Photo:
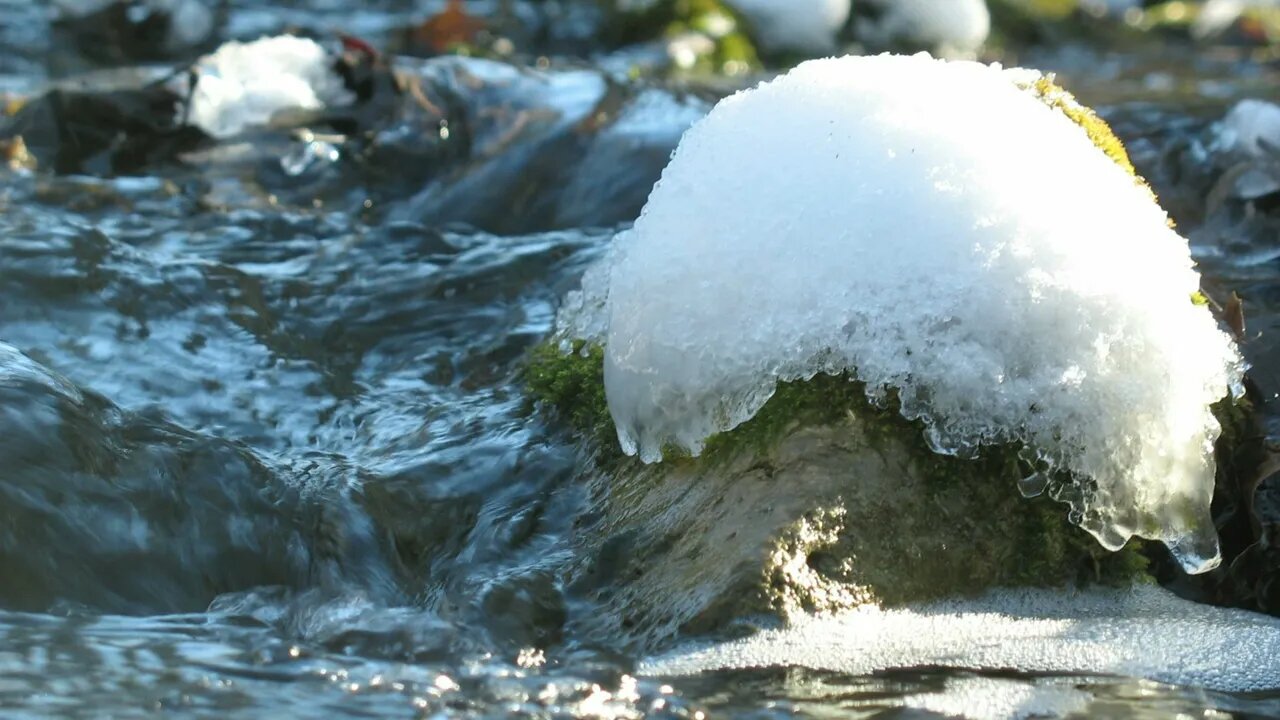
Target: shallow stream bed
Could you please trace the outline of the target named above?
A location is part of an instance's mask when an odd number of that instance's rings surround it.
[[[513,80],[504,65],[448,59],[415,65],[439,87],[468,88],[466,148],[443,132],[423,140],[421,156],[372,155],[380,166],[354,165],[320,140],[274,134],[120,177],[0,171],[0,594],[0,715],[7,717],[568,717],[839,716],[930,717],[939,714],[1077,713],[1115,717],[1280,716],[1280,692],[1219,692],[1117,676],[976,667],[721,669],[686,676],[577,631],[590,607],[560,586],[554,572],[585,501],[573,478],[580,448],[534,412],[518,377],[526,352],[549,333],[560,298],[636,213],[680,134],[723,89],[669,91],[660,81],[622,82],[581,59],[552,64],[549,76]],[[1196,172],[1210,177],[1212,158],[1195,150],[1235,100],[1276,90],[1277,69],[1239,59],[1187,68],[1181,58],[1095,56],[1078,49],[1028,56],[1100,106],[1191,239],[1211,291],[1246,296],[1254,378],[1269,397],[1280,391],[1280,269],[1275,248],[1276,193],[1261,218],[1223,190],[1217,216],[1197,202]],[[252,36],[308,21],[317,29],[348,28],[374,37],[413,14],[381,2],[346,18],[340,4],[315,0],[268,13],[249,2],[233,2],[226,32]],[[19,0],[0,0],[0,92],[33,93],[54,77],[55,41],[25,31],[44,17]]]

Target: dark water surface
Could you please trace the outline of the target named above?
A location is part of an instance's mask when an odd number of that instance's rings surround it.
[[[551,327],[557,303],[616,230],[635,215],[677,137],[707,103],[642,85],[615,87],[590,70],[567,70],[551,82],[503,84],[501,67],[445,61],[427,72],[498,89],[475,92],[467,148],[436,138],[421,156],[402,159],[388,177],[330,161],[324,145],[274,137],[252,148],[124,179],[0,172],[0,480],[0,717],[313,717],[318,718],[487,716],[698,717],[702,714],[927,717],[990,687],[1086,686],[1094,699],[1081,713],[1118,717],[1280,716],[1280,695],[1229,695],[1136,680],[920,669],[860,677],[800,670],[735,671],[671,680],[632,677],[637,660],[574,630],[590,609],[562,590],[555,575],[583,503],[572,473],[581,460],[572,441],[534,415],[518,381],[523,356]],[[1265,386],[1280,389],[1280,348],[1267,339],[1280,327],[1280,269],[1256,216],[1210,222],[1192,171],[1212,163],[1194,150],[1230,103],[1261,83],[1250,65],[1217,66],[1217,96],[1153,95],[1152,88],[1192,82],[1186,69],[1135,70],[1123,62],[1091,87],[1162,195],[1187,195],[1181,210],[1213,289],[1237,290],[1251,300],[1252,359]],[[238,2],[227,26],[244,37],[306,22],[322,30],[341,23],[375,37],[406,14],[398,4],[370,5],[354,15],[319,0],[270,11]],[[22,0],[0,0],[0,90],[40,87],[52,74],[45,35],[25,32],[44,10]],[[611,118],[585,132],[582,122],[603,108]],[[1058,58],[1068,78],[1081,61],[1069,53]]]

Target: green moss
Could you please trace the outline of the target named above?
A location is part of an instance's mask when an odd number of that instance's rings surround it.
[[[1084,531],[1068,523],[1066,507],[1043,496],[1023,499],[1017,491],[1017,481],[1030,470],[1021,466],[1013,448],[989,448],[980,459],[962,460],[931,455],[921,441],[911,453],[925,466],[930,485],[927,501],[922,502],[921,511],[895,521],[894,531],[907,539],[888,537],[871,548],[861,548],[864,556],[874,551],[878,561],[861,569],[863,582],[873,587],[882,602],[892,604],[955,594],[974,594],[991,587],[1046,586],[1101,584],[1119,586],[1146,579],[1147,560],[1137,540],[1116,552],[1109,552]]]
[[[532,397],[548,405],[574,429],[602,448],[614,448],[618,455],[616,434],[605,397],[603,374],[603,350],[600,345],[578,340],[572,343],[571,352],[566,353],[554,342],[546,342],[534,348],[525,366],[523,379]]]
[[[1016,446],[992,447],[971,461],[932,453],[924,438],[922,422],[904,420],[892,392],[882,408],[868,402],[863,384],[844,376],[820,374],[809,380],[780,383],[771,399],[747,423],[709,438],[701,456],[693,459],[682,451],[667,449],[663,461],[709,473],[745,454],[766,459],[775,446],[799,427],[833,426],[855,417],[873,447],[905,442],[916,474],[925,476],[924,505],[886,518],[886,533],[870,533],[851,527],[833,546],[816,553],[810,562],[825,577],[870,589],[879,601],[890,603],[977,592],[993,586],[1054,586],[1066,583],[1122,584],[1145,578],[1146,561],[1136,540],[1119,552],[1108,552],[1084,531],[1067,523],[1065,506],[1044,497],[1022,499],[1017,490],[1019,479],[1034,471],[1019,460]],[[623,462],[603,393],[602,348],[577,342],[569,355],[550,342],[534,350],[525,377],[532,394],[556,410],[557,414],[594,443],[604,463]],[[840,561],[851,556],[862,560],[851,565]]]
[[[851,382],[846,378],[820,374],[810,380],[778,383],[773,396],[754,416],[731,431],[718,433],[707,439],[702,456],[709,463],[731,458],[745,448],[758,452],[765,452],[779,439],[796,427],[808,425],[828,425],[840,421],[849,412],[882,413],[867,402],[863,384]]]

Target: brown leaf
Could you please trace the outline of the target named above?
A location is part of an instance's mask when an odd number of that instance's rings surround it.
[[[1246,331],[1243,304],[1242,298],[1238,294],[1233,291],[1226,303],[1223,310],[1223,319],[1231,330],[1237,340],[1242,342],[1245,338]]]
[[[413,30],[412,36],[415,42],[437,53],[444,53],[456,45],[470,42],[487,26],[483,20],[468,15],[463,8],[463,0],[450,0],[445,10],[430,18]]]

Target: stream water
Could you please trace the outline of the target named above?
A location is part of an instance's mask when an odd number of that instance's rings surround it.
[[[468,88],[466,147],[442,134],[411,153],[352,169],[324,141],[265,136],[127,178],[0,172],[0,709],[0,717],[128,717],[313,718],[499,716],[568,717],[838,716],[923,717],[961,712],[984,698],[1087,688],[1087,699],[1063,707],[1098,717],[1280,716],[1280,693],[1229,694],[1126,678],[921,668],[858,675],[803,669],[727,670],[680,678],[640,675],[642,660],[574,631],[573,618],[592,610],[561,588],[550,569],[585,501],[572,480],[578,451],[570,438],[535,415],[518,382],[522,358],[550,330],[558,302],[617,229],[635,216],[675,141],[716,92],[671,94],[651,84],[619,85],[578,61],[554,69],[552,81],[514,79],[504,65],[446,59],[420,67],[439,84]],[[1252,363],[1263,389],[1280,392],[1280,272],[1258,217],[1209,226],[1189,178],[1212,162],[1192,150],[1235,99],[1276,89],[1277,70],[1236,59],[1188,68],[1182,61],[1060,52],[1027,59],[1079,80],[1081,99],[1099,103],[1161,194],[1167,187],[1195,243],[1211,288],[1248,297]],[[392,3],[367,3],[353,15],[339,2],[294,2],[271,11],[237,0],[225,32],[249,37],[293,24],[378,35],[413,14]],[[35,26],[45,10],[23,0],[0,0],[0,91],[30,92],[49,82],[58,46]]]

